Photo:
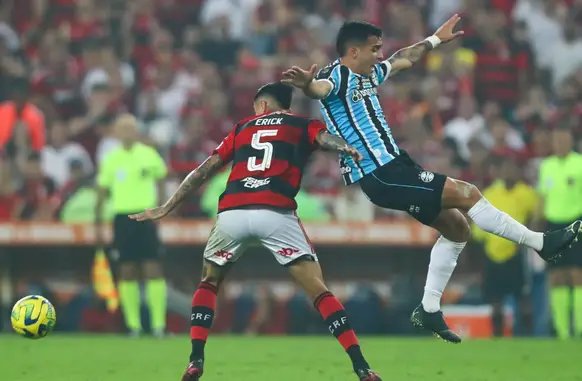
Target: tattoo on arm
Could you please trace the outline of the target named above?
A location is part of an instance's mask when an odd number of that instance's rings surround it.
[[[172,210],[183,201],[190,192],[200,187],[220,169],[224,164],[222,160],[218,154],[214,154],[206,160],[197,168],[188,174],[188,175],[171,197],[163,206],[168,209],[168,213]]]
[[[331,134],[327,131],[322,131],[318,134],[316,139],[319,145],[322,149],[332,151],[341,152],[345,149],[347,145],[346,141],[339,137],[335,136]]]
[[[401,49],[392,55],[388,60],[392,64],[398,60],[404,59],[409,61],[412,65],[419,61],[423,58],[425,54],[429,52],[433,47],[431,43],[425,40],[408,47]]]

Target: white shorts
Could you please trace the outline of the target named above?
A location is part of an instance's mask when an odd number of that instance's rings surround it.
[[[279,212],[266,209],[242,209],[222,212],[218,215],[216,223],[211,232],[204,254],[204,258],[220,266],[236,262],[244,253],[249,246],[262,245],[270,251],[281,265],[289,265],[301,258],[307,258],[315,261],[319,261],[298,217],[292,212]]]

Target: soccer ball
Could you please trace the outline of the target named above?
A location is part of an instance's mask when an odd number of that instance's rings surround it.
[[[18,334],[31,339],[36,339],[43,338],[51,332],[56,322],[56,314],[53,305],[44,297],[36,295],[30,295],[19,300],[12,309],[11,316],[11,323],[13,328]]]

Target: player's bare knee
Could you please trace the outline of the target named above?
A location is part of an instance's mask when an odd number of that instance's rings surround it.
[[[450,209],[446,210],[442,210],[431,226],[437,230],[448,240],[455,242],[466,242],[469,240],[471,232],[469,223],[464,215],[458,209]]]
[[[482,198],[482,196],[478,188],[473,184],[462,181],[457,180],[456,183],[457,183],[458,195],[460,199],[461,199],[463,203],[468,203],[468,205],[472,205],[478,201]]]
[[[321,268],[318,262],[306,259],[302,259],[288,267],[290,274],[295,281],[305,292],[311,299],[314,299],[321,294],[328,290],[324,283]]]
[[[212,263],[208,261],[204,261],[202,274],[201,278],[201,282],[209,283],[217,287],[222,283],[226,275],[227,271],[228,271],[226,267],[221,267]]]
[[[470,238],[471,234],[471,229],[469,223],[465,217],[465,216],[461,215],[459,220],[457,224],[458,226],[458,240],[455,241],[458,242],[468,242]]]
[[[447,234],[443,234],[444,237],[451,241],[456,242],[468,242],[470,237],[471,233],[470,227],[468,222],[464,216],[460,215],[452,224]]]
[[[443,206],[446,208],[458,208],[465,211],[469,210],[471,207],[483,197],[480,191],[475,185],[459,180],[448,178],[446,182],[444,191],[443,192]]]

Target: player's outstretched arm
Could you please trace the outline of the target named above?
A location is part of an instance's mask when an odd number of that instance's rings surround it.
[[[317,65],[312,65],[309,70],[304,70],[296,66],[283,72],[283,78],[281,82],[294,86],[302,90],[305,95],[313,99],[325,99],[332,90],[332,84],[327,80],[314,80],[317,70]]]
[[[463,30],[455,32],[453,30],[461,19],[459,15],[455,14],[448,20],[431,36],[422,41],[398,51],[388,59],[391,65],[391,69],[390,74],[392,75],[400,71],[408,69],[423,58],[429,51],[435,48],[442,43],[448,42],[464,34]]]
[[[190,192],[199,188],[209,179],[213,176],[223,167],[224,163],[219,154],[215,153],[204,161],[201,165],[191,172],[187,176],[174,193],[162,206],[150,209],[148,209],[141,213],[130,215],[129,217],[138,221],[153,220],[159,219],[169,214],[177,206],[183,201]]]
[[[316,138],[317,143],[321,149],[347,154],[348,155],[358,162],[364,159],[357,149],[348,145],[346,141],[339,137],[331,134],[327,131],[323,130],[324,131],[319,132]]]

